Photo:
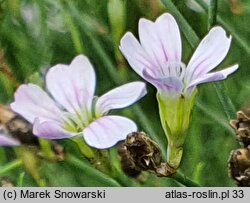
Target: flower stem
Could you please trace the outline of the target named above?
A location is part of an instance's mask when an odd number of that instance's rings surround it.
[[[74,142],[75,142],[79,149],[82,154],[88,159],[92,159],[96,156],[95,155],[93,151],[85,142],[82,138],[77,137],[73,137],[71,140]]]
[[[44,156],[47,160],[51,160],[52,161],[56,159],[55,153],[53,152],[50,141],[48,140],[44,140],[46,139],[39,138],[38,141],[39,139],[39,144],[41,148],[42,152]]]
[[[92,167],[92,166],[86,163],[82,160],[80,160],[72,155],[68,154],[67,153],[65,160],[66,162],[75,167],[79,169],[83,170],[86,176],[93,177],[93,179],[98,180],[99,183],[105,186],[116,187],[120,187],[121,185],[115,180],[111,178],[105,174]]]
[[[222,84],[220,83],[215,83],[213,84],[217,95],[221,104],[222,105],[228,120],[232,119],[235,115],[235,110],[234,106],[228,96],[226,96],[226,92],[225,92]],[[216,0],[211,0],[210,3],[208,11],[208,30],[212,28],[216,23],[217,19],[217,7],[218,1]]]
[[[70,1],[63,1],[65,0],[61,1],[62,7],[63,8],[62,10],[63,16],[65,20],[65,23],[69,30],[71,34],[72,41],[74,45],[75,50],[78,54],[83,53],[84,49],[80,36],[80,34],[78,30],[76,25],[74,23],[72,17],[68,12],[68,9],[66,9],[70,3]]]
[[[193,187],[200,187],[200,185],[187,177],[183,174],[181,172],[177,172],[170,177],[172,178],[178,182],[184,185],[184,186]]]
[[[249,54],[250,54],[250,49],[249,42],[248,42],[241,37],[243,36],[240,36],[239,32],[232,26],[231,26],[229,22],[226,22],[226,20],[222,18],[218,13],[217,15],[217,21],[225,27],[232,35],[235,40],[236,41],[237,41],[240,46]],[[206,11],[208,11],[208,5],[202,0],[196,0],[197,3]]]
[[[0,167],[0,176],[11,171],[16,169],[20,167],[21,165],[22,167],[22,163],[23,163],[21,159],[17,159],[13,161],[8,163],[9,164],[3,165],[5,166]]]
[[[23,182],[25,174],[25,172],[24,172],[20,173],[20,174],[18,178],[17,185],[18,187],[22,187],[23,186]]]
[[[177,22],[180,26],[181,29],[183,33],[190,45],[194,48],[198,45],[199,41],[199,38],[193,29],[188,23],[185,18],[184,18],[180,12],[176,7],[171,0],[161,0],[161,1],[166,8],[175,16]]]
[[[217,116],[214,112],[210,110],[211,111],[207,111],[207,109],[205,105],[203,104],[197,99],[195,103],[195,105],[199,110],[204,112],[206,116],[210,117],[210,119],[214,120],[214,121],[222,126],[227,132],[228,133],[232,136],[235,137],[235,133],[232,128],[228,125],[228,121],[224,120],[223,119],[223,118]]]
[[[174,144],[173,145],[171,141],[169,141],[167,151],[168,149],[167,154],[167,158],[168,156],[167,160],[168,164],[175,169],[177,169],[179,166],[182,158],[183,150],[182,146],[178,147],[177,148]]]
[[[30,149],[23,146],[15,148],[15,152],[18,157],[22,160],[22,164],[25,169],[26,169],[36,182],[39,187],[44,187],[46,186],[46,182],[41,175],[39,170],[38,170],[40,165],[39,160],[35,153]]]
[[[210,4],[208,12],[208,30],[212,28],[216,23],[217,15],[217,0],[210,0]]]
[[[227,95],[225,91],[225,87],[224,89],[223,84],[219,83],[215,83],[213,84],[217,95],[222,106],[226,115],[228,121],[234,118],[235,116],[236,109],[235,108],[231,100]]]

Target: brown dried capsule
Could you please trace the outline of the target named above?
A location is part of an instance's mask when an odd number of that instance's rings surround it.
[[[125,172],[132,173],[132,175],[139,173],[141,171],[148,171],[153,173],[158,176],[167,177],[173,175],[176,171],[176,169],[172,168],[168,163],[162,162],[161,157],[161,153],[160,149],[156,143],[152,140],[143,132],[133,132],[128,135],[125,141],[121,146],[119,150],[119,153],[121,157],[121,161],[122,167]]]
[[[235,150],[232,151],[228,162],[229,172],[229,176],[232,178],[237,181],[238,186],[250,186],[250,146],[247,148],[243,148]]]
[[[238,111],[237,114],[237,119],[235,120],[231,120],[230,123],[231,127],[235,129],[236,130],[236,134],[237,140],[243,143],[244,147],[248,147],[246,146],[250,145],[250,118],[247,114],[242,111]]]
[[[23,118],[17,115],[17,114],[10,110],[10,108],[6,106],[1,105],[0,108],[0,129],[3,134],[8,134],[12,136],[20,141],[24,144],[32,144],[37,145],[38,143],[37,137],[34,136],[32,132],[32,125],[27,121]]]
[[[153,141],[143,132],[133,132],[128,135],[125,141],[125,145],[131,159],[134,163],[136,168],[139,170],[148,170],[155,171],[158,166],[160,165],[161,161],[161,153],[159,148],[157,144]]]
[[[121,161],[121,166],[123,171],[129,176],[135,178],[139,176],[141,172],[140,170],[137,170],[135,164],[131,158],[126,146],[125,147],[125,143],[123,143],[119,145],[118,149],[118,153],[120,157]]]

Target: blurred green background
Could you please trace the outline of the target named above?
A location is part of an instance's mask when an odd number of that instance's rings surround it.
[[[83,53],[89,57],[95,68],[97,76],[97,90],[96,95],[100,95],[113,87],[130,81],[141,80],[128,65],[119,51],[119,40],[126,31],[130,31],[137,35],[138,19],[144,17],[153,20],[164,12],[171,12],[176,18],[175,11],[172,7],[164,6],[160,0],[52,0],[0,0],[0,103],[7,104],[13,100],[13,94],[18,84],[29,82],[41,84],[45,73],[48,68],[58,63],[69,63],[76,55]],[[250,97],[249,65],[250,61],[250,31],[249,27],[250,5],[249,0],[220,0],[218,7],[218,24],[222,25],[233,37],[231,48],[226,58],[218,69],[225,67],[232,64],[239,63],[240,67],[237,72],[221,83],[222,90],[232,101],[234,108],[227,114],[216,93],[213,84],[205,84],[200,86],[196,104],[193,111],[190,129],[186,140],[183,159],[179,171],[203,186],[235,186],[234,182],[228,176],[227,161],[231,150],[240,146],[236,141],[234,133],[229,126],[228,122],[241,107],[248,104]],[[91,167],[86,159],[80,153],[75,144],[68,140],[57,142],[64,147],[66,153],[71,154],[85,166],[77,167],[72,162],[62,161],[51,161],[39,158],[40,146],[26,147],[22,149],[0,148],[0,179],[11,181],[14,185],[29,186],[108,186],[107,182],[98,180],[96,176],[89,172]],[[116,113],[125,115],[135,120],[142,130],[146,132],[163,147],[167,144],[159,119],[155,88],[148,84],[148,95],[133,107],[117,111]],[[207,4],[200,0],[174,0],[173,3],[194,30],[200,39],[206,35],[208,25]],[[143,173],[139,180],[134,181],[137,185],[146,186],[178,186],[181,185],[170,178],[159,178],[147,173]],[[188,37],[182,31],[183,47],[183,62],[187,63],[194,49],[189,43]],[[3,171],[4,167],[16,159],[19,155],[26,156],[27,162],[25,166],[16,167],[12,170]],[[111,177],[124,186],[132,179],[125,176],[123,181],[108,172],[101,172]],[[107,157],[116,156],[116,150],[106,151]],[[107,158],[106,162],[112,163],[112,159]],[[150,121],[150,126],[145,122]]]

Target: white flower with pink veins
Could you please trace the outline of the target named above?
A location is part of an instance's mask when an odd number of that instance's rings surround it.
[[[211,29],[198,46],[187,66],[181,61],[182,47],[180,32],[177,23],[172,15],[166,13],[157,18],[155,22],[145,19],[140,19],[139,24],[139,36],[140,42],[135,38],[133,34],[129,32],[125,34],[121,40],[120,49],[130,65],[142,78],[154,85],[162,96],[168,96],[173,97],[182,95],[187,96],[191,95],[198,84],[217,81],[225,79],[230,74],[234,72],[238,69],[238,65],[234,65],[226,69],[215,72],[209,72],[219,65],[228,53],[231,42],[231,36],[227,37],[223,28],[218,26]]]
[[[46,75],[46,86],[50,94],[47,93],[38,86],[33,84],[25,84],[20,86],[15,93],[15,100],[11,105],[12,110],[21,115],[33,125],[33,134],[47,139],[58,139],[69,138],[78,135],[82,135],[88,145],[97,148],[102,149],[111,147],[121,140],[125,139],[128,133],[138,130],[136,124],[131,120],[123,116],[107,115],[110,110],[127,107],[138,100],[146,94],[146,90],[145,83],[141,82],[132,82],[116,88],[110,91],[98,98],[94,96],[96,82],[96,78],[94,70],[87,57],[80,55],[73,59],[70,65],[59,64],[51,68]]]

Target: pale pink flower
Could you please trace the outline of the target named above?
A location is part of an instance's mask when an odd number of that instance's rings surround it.
[[[58,139],[69,138],[78,135],[82,135],[87,143],[91,146],[102,149],[111,147],[119,141],[125,139],[128,133],[137,130],[136,124],[131,120],[122,116],[106,115],[110,110],[127,107],[138,100],[146,94],[145,82],[132,82],[116,88],[110,91],[98,98],[94,96],[96,82],[96,78],[94,70],[87,57],[79,55],[68,65],[59,64],[51,68],[46,75],[46,84],[49,94],[36,85],[32,84],[22,85],[18,88],[15,94],[15,100],[11,105],[12,110],[20,114],[33,125],[33,134],[48,139]]]
[[[182,47],[180,32],[177,24],[173,16],[165,13],[159,17],[153,22],[146,19],[140,19],[139,24],[139,36],[140,42],[135,38],[133,34],[129,32],[125,34],[121,40],[120,49],[132,68],[143,78],[157,88],[158,92],[162,95],[173,97],[182,95],[189,96],[198,84],[217,81],[225,79],[230,74],[236,71],[239,65],[235,65],[223,70],[215,72],[209,72],[221,63],[227,54],[231,43],[231,36],[227,37],[223,28],[218,26],[211,29],[209,32],[200,43],[190,60],[187,66],[181,61]]]

